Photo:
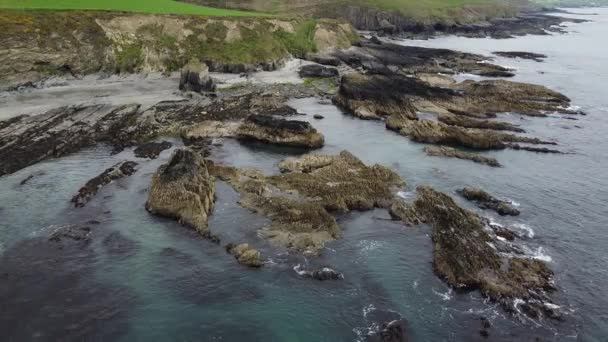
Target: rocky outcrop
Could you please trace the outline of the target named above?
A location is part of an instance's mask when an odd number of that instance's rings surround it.
[[[216,84],[209,75],[209,68],[204,64],[194,59],[182,68],[179,86],[179,89],[183,91],[192,91],[197,93],[210,92],[215,92],[216,88]]]
[[[345,278],[342,273],[338,272],[333,269],[328,267],[324,267],[319,269],[313,270],[312,271],[303,269],[303,267],[299,264],[294,267],[294,271],[301,276],[310,278],[321,281],[332,280],[340,280]]]
[[[125,161],[117,164],[107,169],[99,175],[88,181],[71,200],[75,207],[84,207],[101,188],[115,180],[132,175],[136,172],[135,168],[138,164],[132,161]]]
[[[523,129],[507,122],[496,121],[486,120],[481,120],[468,117],[460,115],[448,114],[446,113],[438,115],[438,120],[448,125],[469,128],[487,129],[501,131],[509,131],[522,133],[526,132]]]
[[[528,59],[533,60],[537,62],[542,62],[547,56],[543,54],[529,52],[511,51],[498,51],[492,53],[498,56],[510,58],[515,58]]]
[[[214,240],[218,240],[209,231],[207,226],[208,218],[213,207],[214,199],[214,181],[208,171],[206,163],[199,154],[187,149],[177,149],[167,164],[163,164],[153,176],[149,187],[146,208],[150,213],[175,219],[182,224],[192,228],[204,236]]]
[[[260,267],[264,264],[261,258],[261,253],[257,250],[251,247],[246,243],[236,245],[234,244],[228,244],[226,247],[226,251],[230,254],[234,256],[240,264],[251,267]]]
[[[478,289],[492,300],[497,300],[507,308],[514,309],[514,299],[522,300],[527,308],[541,306],[551,302],[546,292],[555,290],[552,278],[553,274],[546,264],[540,260],[516,257],[504,258],[492,246],[492,238],[484,229],[482,219],[473,213],[461,208],[448,196],[429,187],[419,187],[417,191],[418,195],[414,205],[418,213],[426,218],[433,228],[432,237],[434,246],[433,259],[434,272],[452,286],[467,289]]]
[[[252,115],[247,118],[237,130],[237,138],[245,140],[255,140],[273,144],[296,147],[315,148],[323,147],[324,139],[323,135],[317,132],[308,122],[292,120],[287,120],[266,115]]]
[[[411,204],[404,201],[400,199],[395,199],[391,205],[389,209],[389,213],[392,219],[401,221],[407,225],[415,225],[424,222],[424,218],[419,216],[416,212],[415,208]]]
[[[121,136],[120,130],[134,120],[138,112],[139,106],[134,104],[116,107],[107,105],[75,106],[57,108],[44,114],[33,116],[21,116],[8,122],[0,131],[0,176],[12,173],[33,164],[49,158],[60,157],[78,151],[83,148],[92,146],[101,141],[110,143],[117,148],[131,144],[133,140],[137,139],[137,135]]]
[[[339,73],[337,69],[332,67],[329,67],[321,65],[313,64],[308,64],[310,65],[305,65],[300,68],[299,72],[299,76],[303,78],[308,77],[329,78],[334,77],[338,77]]]
[[[171,143],[167,141],[160,142],[150,142],[139,145],[134,151],[135,156],[138,158],[144,158],[155,159],[159,156],[161,152],[168,149],[172,147]]]
[[[507,215],[516,216],[520,214],[519,210],[515,208],[512,204],[506,201],[499,200],[494,197],[481,189],[477,188],[470,187],[466,187],[457,191],[458,193],[468,200],[476,202],[480,208],[485,209],[491,209],[495,211],[499,214],[503,216]]]
[[[479,154],[468,152],[461,151],[451,147],[443,146],[427,146],[423,149],[425,153],[430,156],[437,156],[453,158],[468,160],[481,164],[483,164],[494,167],[500,167],[500,164],[495,158],[483,156]]]
[[[366,166],[363,162],[347,151],[343,151],[336,156],[309,154],[299,158],[289,158],[280,163],[279,168],[285,173],[268,177],[270,183],[284,190],[294,190],[331,211],[369,210],[375,208],[385,208],[389,207],[393,197],[393,188],[404,185],[403,180],[393,171],[381,165]]]
[[[306,55],[306,60],[307,60],[323,65],[335,66],[339,66],[341,62],[339,58],[333,56],[328,54],[314,54],[310,53]]]

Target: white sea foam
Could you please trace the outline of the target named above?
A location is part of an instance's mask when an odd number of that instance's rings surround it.
[[[531,227],[526,224],[518,223],[519,224],[515,224],[512,226],[520,230],[524,231],[529,238],[533,238],[535,236],[535,232],[534,231]]]
[[[378,249],[384,245],[382,242],[373,240],[363,240],[358,243],[358,245],[361,253],[366,254],[375,250]]]
[[[403,199],[410,199],[415,198],[416,194],[415,192],[411,191],[398,191],[397,194],[397,196]]]
[[[439,292],[434,289],[431,291],[437,295],[443,299],[441,300],[447,301],[451,299],[452,299],[452,288],[449,288],[447,292],[443,293]]]
[[[377,309],[376,308],[373,304],[372,304],[370,304],[362,308],[363,316],[365,318],[367,318],[367,315],[371,312]]]
[[[532,249],[526,246],[523,246],[524,251],[529,258],[537,259],[543,261],[547,262],[551,262],[552,261],[552,257],[546,254],[546,252],[542,246],[537,247],[536,249]]]
[[[298,264],[294,266],[293,269],[298,275],[303,276],[307,274],[307,271],[302,269],[302,265],[300,264]]]

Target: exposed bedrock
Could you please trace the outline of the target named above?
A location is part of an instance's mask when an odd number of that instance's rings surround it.
[[[424,216],[427,222],[432,225],[432,238],[434,246],[433,257],[433,266],[435,273],[441,277],[449,284],[457,288],[468,289],[478,289],[489,298],[500,302],[507,308],[513,308],[515,299],[523,300],[526,307],[550,307],[550,299],[546,292],[556,290],[552,279],[553,273],[543,261],[519,257],[501,257],[497,250],[492,247],[492,238],[484,229],[483,220],[472,212],[462,209],[448,196],[429,187],[423,186],[417,189],[418,197],[414,203],[418,214]]]
[[[509,215],[516,216],[520,214],[519,210],[515,208],[512,204],[506,201],[499,200],[483,190],[478,188],[470,187],[466,187],[457,191],[458,193],[468,200],[476,202],[480,208],[485,209],[491,209],[495,211],[499,214],[503,216]]]
[[[191,61],[182,68],[179,86],[179,89],[183,91],[191,91],[199,93],[206,92],[215,92],[216,88],[215,82],[213,80],[209,75],[209,69],[207,65],[195,60]]]
[[[287,120],[267,115],[251,115],[238,127],[236,135],[239,139],[248,140],[256,140],[268,143],[288,146],[312,148],[318,148],[323,146],[324,142],[324,137],[307,122],[294,120]]]
[[[427,146],[423,149],[425,153],[430,156],[446,157],[472,161],[476,163],[483,164],[493,167],[500,167],[501,165],[495,158],[489,157],[474,153],[462,151],[451,147],[443,146]]]
[[[163,141],[161,142],[149,142],[139,145],[134,151],[135,156],[138,158],[144,158],[155,159],[159,156],[161,152],[172,147],[171,143],[167,141]]]
[[[490,120],[481,120],[459,115],[445,113],[437,116],[439,121],[449,125],[462,127],[467,128],[474,128],[494,130],[503,131],[509,131],[523,133],[526,131],[521,128],[507,122],[496,121]]]
[[[325,78],[336,77],[340,75],[337,69],[333,67],[329,67],[321,65],[312,64],[306,65],[301,67],[299,72],[300,77],[316,77]]]
[[[247,243],[237,244],[239,245],[230,243],[225,247],[227,252],[235,257],[240,264],[251,267],[260,267],[264,264],[261,258],[261,253],[257,250],[253,248]]]
[[[4,127],[0,129],[0,176],[14,172],[48,158],[59,157],[75,152],[85,147],[93,146],[98,142],[103,141],[119,146],[126,142],[116,133],[123,127],[129,125],[126,123],[133,121],[138,113],[139,105],[134,104],[117,107],[105,105],[79,106],[61,107],[37,116],[23,116],[3,122]]]
[[[393,198],[393,187],[403,185],[403,181],[392,171],[380,165],[367,166],[351,154],[345,151],[336,156],[310,154],[299,158],[289,158],[280,163],[279,168],[284,173],[266,177],[259,170],[241,169],[227,166],[215,165],[210,167],[211,173],[220,179],[229,182],[241,195],[240,205],[268,217],[272,221],[260,231],[260,235],[279,245],[305,254],[318,255],[326,242],[339,238],[341,231],[330,211],[370,210],[376,207],[388,208]]]
[[[117,164],[107,169],[99,175],[88,181],[70,201],[73,202],[75,207],[84,207],[88,201],[90,201],[97,193],[101,188],[115,180],[132,175],[136,172],[135,168],[138,164],[132,161],[125,161]]]
[[[484,76],[494,76],[509,77],[514,75],[511,70],[501,66],[485,62],[489,58],[479,55],[460,52],[452,50],[399,45],[392,43],[382,42],[377,39],[367,40],[363,39],[359,44],[348,49],[335,51],[333,55],[344,63],[355,69],[359,69],[369,73],[389,75],[399,71],[406,74],[428,73],[433,74],[441,73],[446,74],[452,74],[464,72]]]
[[[217,237],[213,236],[208,229],[208,218],[213,207],[215,191],[213,177],[209,174],[206,163],[199,154],[187,149],[180,149],[175,151],[167,164],[163,164],[153,176],[149,188],[146,208],[150,213],[175,219],[184,225],[192,228],[204,236],[214,241],[218,241]]]
[[[529,52],[513,51],[497,51],[492,53],[498,56],[510,58],[515,58],[528,59],[533,60],[537,62],[542,62],[547,56],[543,54]]]

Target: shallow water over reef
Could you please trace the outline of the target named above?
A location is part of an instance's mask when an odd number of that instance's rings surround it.
[[[608,9],[591,9],[600,15],[583,17],[595,22],[570,26],[571,34],[498,40],[448,37],[414,44],[489,54],[493,51],[520,50],[548,54],[545,62],[496,58],[497,63],[517,67],[516,80],[546,85],[567,95],[588,114],[571,121],[560,116],[545,118],[522,117],[516,114],[500,114],[498,118],[519,123],[532,135],[557,141],[562,149],[573,154],[556,155],[507,150],[487,153],[500,161],[504,168],[493,168],[460,160],[427,157],[422,150],[424,146],[386,130],[383,123],[364,121],[343,114],[334,105],[322,104],[313,98],[293,100],[289,103],[326,136],[326,146],[318,152],[335,154],[345,148],[367,163],[380,163],[397,171],[408,182],[399,194],[409,198],[417,185],[429,184],[452,195],[463,206],[477,211],[499,223],[516,227],[525,238],[521,242],[529,256],[546,259],[556,274],[556,301],[566,312],[564,322],[537,321],[504,312],[498,305],[486,302],[477,292],[454,292],[432,273],[432,245],[428,226],[408,227],[390,220],[384,209],[338,216],[344,237],[330,244],[319,259],[284,254],[257,236],[256,232],[267,220],[238,206],[239,195],[223,182],[217,182],[217,201],[209,226],[225,243],[248,241],[272,260],[259,271],[242,267],[221,247],[203,239],[173,221],[150,216],[144,208],[150,176],[181,144],[178,140],[156,160],[137,159],[130,148],[114,156],[103,146],[35,165],[0,179],[0,251],[0,277],[24,273],[30,281],[18,284],[3,281],[0,290],[10,294],[10,303],[0,312],[0,331],[7,331],[18,340],[66,338],[70,339],[157,340],[225,340],[310,341],[359,341],[380,323],[401,317],[408,321],[408,331],[413,341],[480,341],[481,316],[491,321],[489,341],[535,340],[602,341],[608,334],[608,282],[607,265],[608,187],[608,104],[604,85],[608,83],[608,47],[599,43],[608,33]],[[212,150],[212,158],[226,164],[259,168],[268,174],[278,172],[277,163],[285,157],[302,154],[301,150],[240,143],[226,138]],[[44,260],[43,242],[36,240],[51,225],[92,221],[93,242],[81,253]],[[136,174],[107,185],[84,209],[72,209],[69,199],[88,179],[122,160],[135,160],[140,164]],[[498,196],[518,203],[522,214],[515,218],[496,217],[461,200],[453,191],[467,185],[477,185]],[[306,269],[328,266],[344,274],[344,280],[321,282],[300,276],[294,269],[297,265]],[[323,120],[312,119],[313,113],[325,116]],[[23,185],[19,184],[30,175],[35,175]]]

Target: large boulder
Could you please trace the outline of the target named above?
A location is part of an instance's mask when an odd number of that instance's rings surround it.
[[[307,77],[313,77],[326,78],[335,77],[339,76],[339,72],[336,68],[315,64],[311,64],[309,65],[305,65],[300,68],[299,73],[300,77],[304,78]]]
[[[323,146],[324,142],[324,137],[308,122],[293,120],[287,120],[267,115],[250,115],[237,130],[237,138],[244,140],[255,140],[267,143],[287,146],[311,148],[319,148]]]
[[[226,251],[230,254],[234,256],[240,264],[251,267],[260,267],[264,264],[261,258],[261,253],[257,250],[251,247],[246,243],[236,245],[231,243],[226,246]]]
[[[191,91],[199,93],[206,92],[213,92],[217,89],[215,83],[209,75],[209,69],[207,65],[198,61],[193,60],[182,68],[179,86],[179,89],[183,91]]]
[[[206,163],[199,154],[188,149],[179,149],[174,152],[169,162],[159,167],[158,171],[153,175],[149,189],[146,209],[153,214],[176,219],[182,224],[193,228],[206,237],[217,239],[209,233],[207,224],[210,213],[213,207],[214,199],[214,178],[209,174]]]

